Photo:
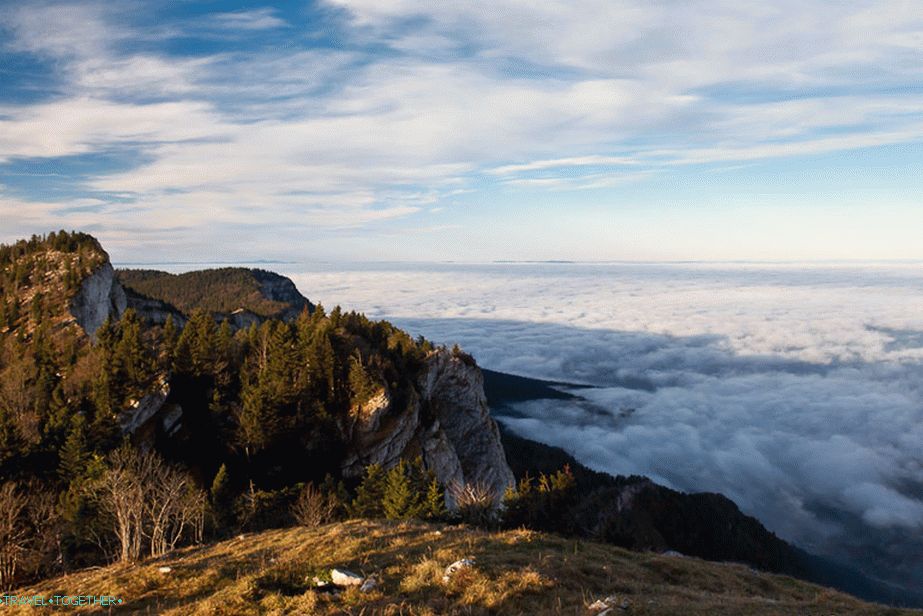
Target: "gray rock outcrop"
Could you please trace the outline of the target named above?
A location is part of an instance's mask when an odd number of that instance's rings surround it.
[[[183,327],[187,321],[186,316],[174,307],[167,303],[162,301],[144,296],[129,289],[125,291],[127,299],[127,306],[137,312],[139,316],[154,325],[163,326],[167,321],[168,317],[172,317],[175,326],[179,328]]]
[[[497,425],[489,413],[480,370],[469,357],[439,348],[430,354],[413,390],[404,402],[398,405],[389,391],[384,389],[351,412],[348,420],[341,426],[350,444],[350,453],[343,462],[342,469],[345,476],[359,476],[365,466],[375,463],[387,468],[402,458],[422,457],[425,466],[434,472],[440,483],[446,486],[476,484],[489,488],[499,501],[507,487],[513,484],[514,478],[506,460]]]
[[[471,357],[442,349],[430,355],[427,363],[428,367],[419,380],[421,396],[427,404],[459,461],[465,483],[489,487],[499,501],[507,487],[511,486],[516,479],[507,463],[497,424],[490,415],[484,390],[483,375]],[[433,469],[438,467],[438,460],[432,460]]]
[[[78,323],[91,338],[95,338],[95,333],[110,315],[115,319],[119,318],[126,308],[127,304],[126,296],[122,287],[116,279],[111,263],[107,261],[84,279],[79,290],[71,301],[70,306],[70,312]]]
[[[289,304],[290,308],[286,309],[279,317],[283,320],[294,320],[306,308],[312,312],[314,308],[313,304],[300,293],[292,280],[284,276],[264,270],[257,269],[252,271],[254,276],[260,285],[262,295],[270,300]]]

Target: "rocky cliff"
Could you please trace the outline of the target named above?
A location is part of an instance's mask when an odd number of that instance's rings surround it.
[[[70,312],[86,333],[92,338],[100,326],[111,316],[116,319],[125,311],[127,304],[126,294],[117,280],[111,264],[107,259],[104,263],[83,280],[78,291],[70,302]]]
[[[385,388],[360,406],[353,409],[342,426],[350,446],[349,453],[341,465],[344,476],[359,476],[366,465],[374,463],[389,467],[402,458],[421,456],[427,468],[432,469],[441,483],[448,486],[470,484],[477,484],[490,488],[499,500],[514,480],[501,443],[497,425],[489,413],[480,370],[469,358],[442,348],[431,353],[417,379],[416,387],[405,404],[399,405]]]
[[[126,290],[127,306],[133,309],[144,319],[149,323],[155,325],[164,325],[169,317],[173,318],[174,323],[177,327],[181,327],[185,324],[187,320],[186,316],[173,306],[166,302],[160,300],[147,297],[128,288]]]
[[[346,446],[340,467],[343,477],[360,477],[367,465],[376,463],[388,469],[400,460],[422,457],[425,466],[433,471],[441,484],[452,487],[473,484],[487,487],[495,494],[498,503],[507,487],[513,484],[514,476],[506,460],[497,425],[490,415],[483,387],[483,378],[477,365],[441,347],[429,355],[408,398],[401,405],[389,391],[382,389],[363,404],[355,407],[339,423]],[[183,408],[170,394],[170,380],[164,380],[156,390],[121,412],[120,417],[123,433],[131,436],[143,447],[151,447],[156,440],[171,437],[182,429],[184,418]],[[454,504],[449,495],[448,506]]]

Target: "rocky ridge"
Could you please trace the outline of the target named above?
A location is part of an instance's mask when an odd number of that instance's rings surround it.
[[[421,456],[427,468],[432,469],[443,486],[476,484],[489,488],[499,500],[507,487],[513,484],[514,478],[506,460],[497,425],[489,413],[481,372],[474,363],[458,354],[443,348],[432,352],[418,378],[414,394],[404,408],[398,408],[389,392],[383,389],[360,407],[354,409],[343,428],[352,447],[342,466],[344,476],[359,476],[366,465],[374,463],[389,467],[402,458]]]
[[[341,430],[349,447],[340,467],[345,477],[360,477],[365,466],[376,463],[388,469],[402,458],[421,456],[427,468],[432,469],[441,484],[448,486],[474,484],[489,488],[499,501],[507,487],[515,481],[506,459],[497,424],[490,415],[481,372],[470,356],[439,347],[428,355],[406,403],[398,406],[389,390],[383,389],[341,421]],[[153,324],[163,324],[170,315],[179,328],[185,324],[187,317],[168,302],[147,297],[121,285],[108,260],[84,280],[71,305],[71,311],[78,323],[91,338],[108,317],[119,318],[126,308],[132,308]],[[119,417],[123,433],[132,436],[144,447],[152,446],[158,435],[171,436],[182,427],[184,410],[170,399],[170,378],[164,375],[155,389],[121,412]],[[291,280],[278,275],[256,270],[254,275],[269,300],[294,304],[280,316],[294,319],[307,301],[297,290]],[[265,319],[242,308],[227,315],[216,313],[215,317],[226,317],[234,330]]]
[[[104,263],[82,281],[79,289],[70,304],[70,312],[84,331],[92,338],[98,329],[110,316],[115,319],[119,318],[126,308],[128,303],[124,290],[116,279],[114,270],[108,258]]]

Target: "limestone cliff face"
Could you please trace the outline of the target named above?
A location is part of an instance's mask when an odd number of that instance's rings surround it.
[[[465,482],[490,486],[499,499],[507,487],[514,483],[514,476],[507,463],[497,424],[490,415],[484,388],[482,372],[470,357],[443,349],[430,355],[427,369],[419,380],[421,396],[440,425],[447,441],[453,448],[460,463]]]
[[[110,315],[116,320],[126,309],[127,301],[125,293],[115,277],[115,273],[108,260],[84,279],[79,290],[71,301],[70,311],[78,323],[90,337],[94,337],[97,330]]]
[[[506,460],[497,425],[490,416],[483,387],[483,378],[479,369],[470,358],[441,349],[430,354],[409,399],[398,405],[388,391],[383,389],[360,407],[354,408],[342,427],[350,445],[350,453],[342,464],[344,476],[359,476],[366,465],[374,463],[389,467],[402,458],[421,456],[427,468],[432,469],[442,485],[478,484],[490,487],[499,499],[514,479]]]
[[[300,314],[303,309],[313,310],[313,306],[310,301],[303,297],[291,279],[281,275],[263,270],[253,270],[253,274],[260,285],[262,295],[268,299],[291,305],[278,317],[284,320],[293,320]]]
[[[154,325],[164,325],[168,318],[172,316],[175,326],[180,328],[184,326],[187,320],[185,315],[169,304],[160,300],[149,298],[132,291],[131,289],[126,289],[127,306],[137,312],[139,316]]]

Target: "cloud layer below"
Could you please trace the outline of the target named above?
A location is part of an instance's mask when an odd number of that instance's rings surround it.
[[[595,389],[577,391],[587,402],[536,401],[519,405],[505,423],[523,435],[563,447],[594,468],[621,474],[640,473],[679,490],[721,491],[782,536],[812,550],[845,559],[904,584],[921,585],[923,513],[923,272],[918,264],[896,265],[765,266],[761,265],[514,265],[482,266],[366,266],[347,271],[319,268],[293,275],[300,288],[313,299],[360,309],[445,343],[460,342],[484,366],[517,374],[594,385]]]

